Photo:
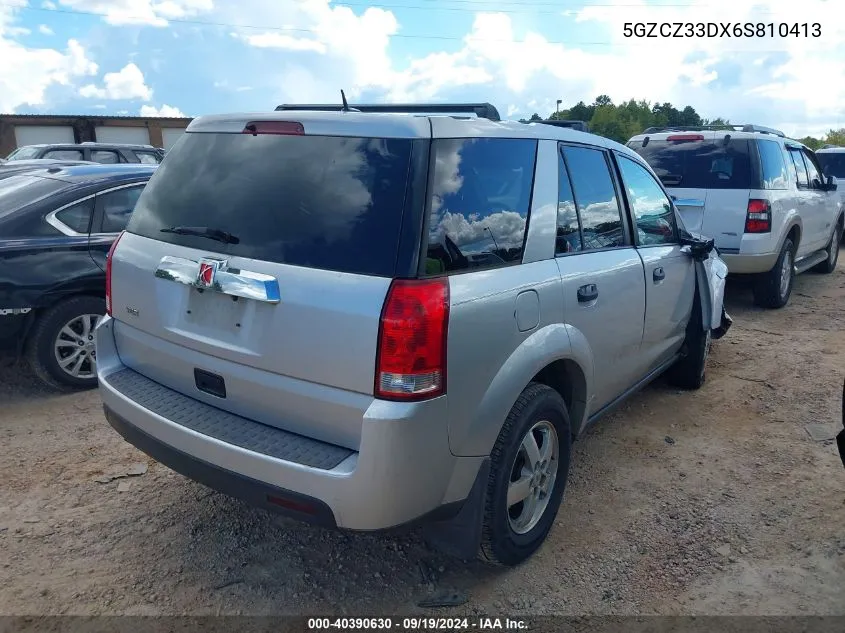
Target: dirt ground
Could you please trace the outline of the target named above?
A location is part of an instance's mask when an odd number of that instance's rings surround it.
[[[733,282],[728,289],[728,308],[736,322],[727,336],[714,344],[705,387],[688,394],[656,382],[596,426],[576,446],[570,484],[554,530],[538,556],[517,569],[501,570],[451,560],[429,550],[417,534],[389,538],[338,533],[292,523],[215,493],[160,466],[124,442],[104,421],[97,391],[58,396],[37,387],[34,379],[18,370],[0,370],[0,614],[313,614],[412,613],[489,615],[570,614],[845,614],[845,474],[832,441],[813,440],[805,427],[820,423],[832,431],[839,421],[845,359],[845,261],[833,275],[806,274],[798,277],[790,306],[777,312],[753,308],[749,290]],[[466,597],[467,603],[456,609],[425,610],[417,602],[447,589]],[[107,481],[108,476],[133,470],[139,463],[149,466],[144,474]]]

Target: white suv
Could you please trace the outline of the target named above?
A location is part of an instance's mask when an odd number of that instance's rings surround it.
[[[841,184],[845,185],[845,147],[826,145],[815,152],[824,176],[832,177]],[[838,187],[838,191],[843,208],[845,208],[845,186]]]
[[[626,144],[647,161],[673,196],[687,229],[713,238],[731,273],[755,275],[754,294],[756,303],[764,307],[781,308],[789,301],[794,275],[812,268],[828,274],[836,268],[839,242],[843,232],[843,210],[834,178],[825,176],[813,151],[779,131],[754,125],[738,126],[705,126],[677,128],[649,128]]]

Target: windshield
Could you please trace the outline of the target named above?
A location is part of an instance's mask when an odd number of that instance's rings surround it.
[[[832,176],[838,179],[845,179],[845,152],[820,152],[815,154],[821,166],[823,171],[826,176]]]
[[[188,133],[176,144],[142,193],[127,228],[129,232],[164,242],[226,254],[291,265],[387,277],[394,274],[413,140],[399,139],[199,133]],[[230,235],[224,242],[207,239],[212,235]]]
[[[753,168],[749,141],[744,139],[732,139],[725,145],[722,140],[712,140],[692,141],[686,140],[680,141],[652,140],[643,147],[641,141],[629,142],[628,146],[644,158],[656,173],[666,187],[716,189],[761,189],[760,177]]]
[[[7,160],[11,161],[18,160],[24,160],[31,159],[37,157],[38,152],[38,148],[34,147],[22,147],[15,150],[10,154],[8,155]]]

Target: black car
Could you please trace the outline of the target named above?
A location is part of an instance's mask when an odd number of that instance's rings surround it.
[[[8,177],[20,172],[55,167],[65,167],[75,165],[86,165],[97,164],[87,161],[62,160],[50,159],[28,159],[26,160],[17,160],[6,162],[0,162],[0,179]]]
[[[55,387],[92,388],[97,384],[93,328],[105,311],[105,269],[108,250],[126,224],[140,194],[156,167],[143,165],[79,165],[26,170],[0,180],[0,347],[26,359],[41,380]]]
[[[117,144],[85,142],[78,144],[49,144],[29,145],[18,148],[6,157],[7,165],[19,160],[44,159],[54,159],[66,161],[87,161],[104,164],[137,163],[156,165],[160,163],[165,154],[165,150],[148,145]]]

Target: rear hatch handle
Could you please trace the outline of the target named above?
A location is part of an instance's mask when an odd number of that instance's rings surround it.
[[[701,199],[691,198],[673,198],[676,206],[693,207],[705,207],[705,201]]]
[[[270,275],[228,267],[226,259],[202,258],[198,261],[170,256],[163,256],[154,273],[155,277],[183,284],[202,290],[209,290],[236,297],[240,297],[274,304],[280,302],[280,291],[277,279]]]

